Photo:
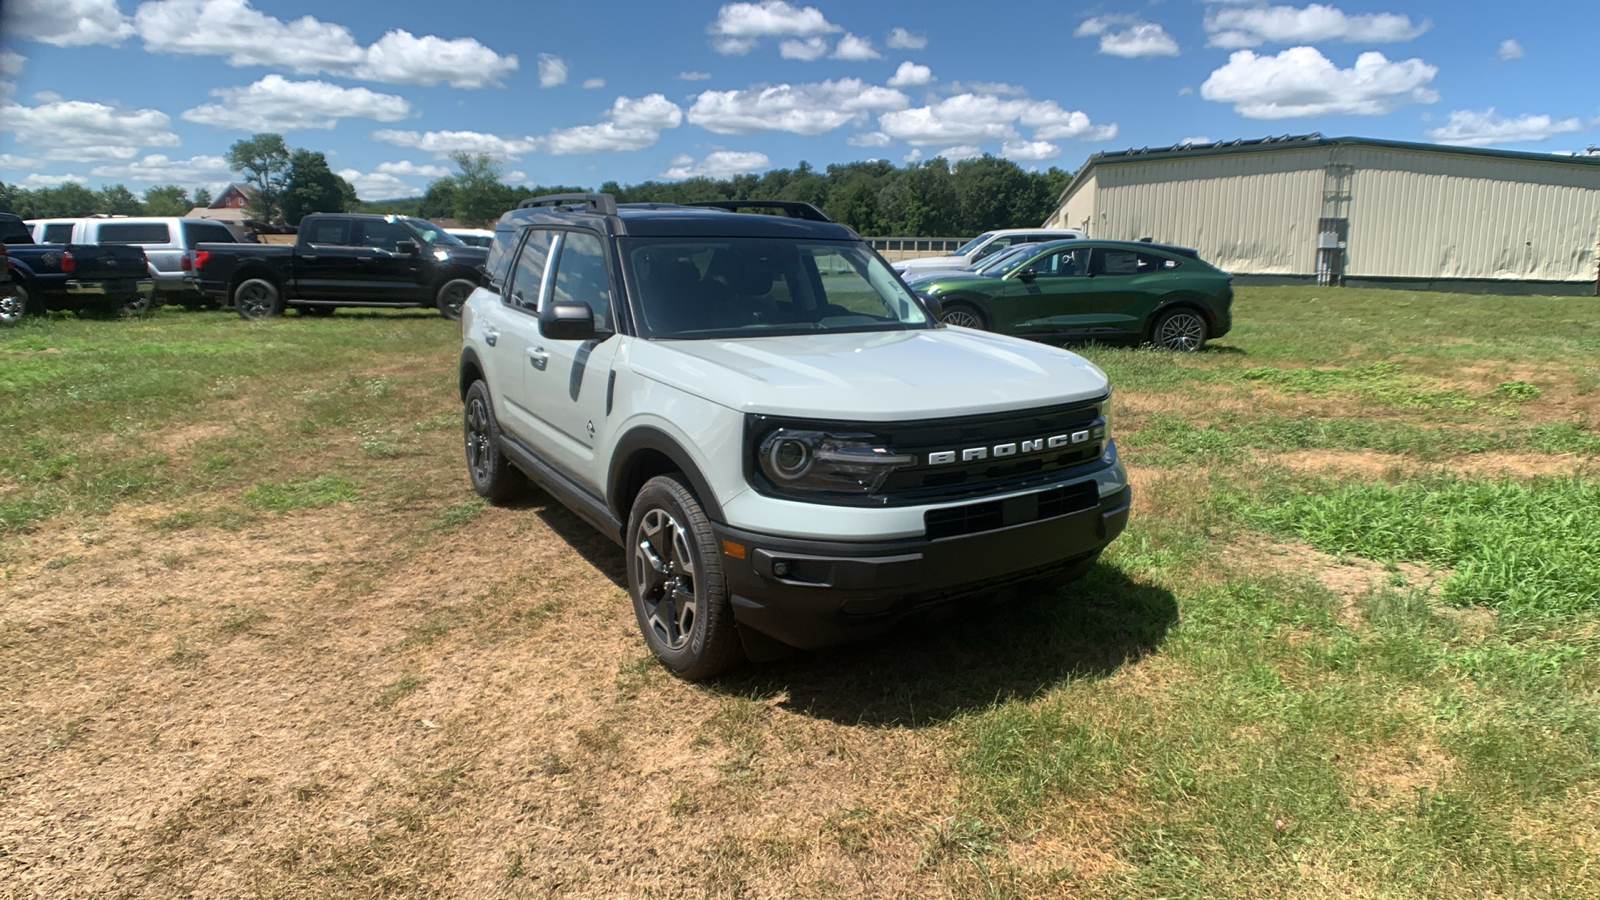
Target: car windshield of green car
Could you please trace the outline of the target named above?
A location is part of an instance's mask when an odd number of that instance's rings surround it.
[[[997,276],[1006,274],[999,269],[1009,262],[1021,257],[1032,256],[1034,252],[1040,249],[1040,244],[1019,244],[999,252],[968,268],[976,274]]]
[[[777,240],[760,238],[641,238],[624,241],[624,253],[642,326],[648,338],[693,339],[919,329],[933,326],[925,311],[882,261],[859,242]]]
[[[957,250],[953,255],[962,256],[972,253],[981,245],[992,237],[994,233],[984,233],[969,241]]]

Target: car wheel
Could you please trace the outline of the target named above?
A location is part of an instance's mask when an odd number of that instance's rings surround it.
[[[0,297],[0,325],[17,325],[28,312],[28,293],[26,287],[19,283],[15,283],[12,288],[14,292],[12,296]]]
[[[468,279],[458,278],[447,282],[441,287],[436,297],[436,305],[441,315],[449,320],[459,320],[463,305],[476,287],[475,283]]]
[[[987,330],[987,322],[982,312],[973,306],[959,303],[945,306],[939,320],[946,325],[983,330]]]
[[[1156,321],[1151,331],[1151,341],[1157,347],[1175,352],[1196,352],[1204,346],[1207,338],[1207,325],[1203,315],[1185,306],[1164,312]]]
[[[639,626],[648,646],[667,668],[687,680],[701,680],[734,668],[743,658],[717,546],[708,518],[694,495],[676,475],[663,475],[650,479],[635,497],[626,535],[628,581]]]
[[[241,317],[247,319],[261,319],[273,317],[282,314],[284,307],[284,302],[279,288],[271,281],[261,278],[252,278],[242,282],[235,288],[233,296],[235,308]]]
[[[513,467],[500,449],[500,432],[487,386],[480,380],[471,385],[464,400],[463,431],[469,479],[475,492],[494,503],[504,503],[518,498],[526,492],[528,485],[525,476]]]

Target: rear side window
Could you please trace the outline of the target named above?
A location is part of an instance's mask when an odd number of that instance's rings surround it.
[[[155,223],[102,223],[98,229],[98,242],[102,244],[164,244],[172,241],[167,223],[157,222]]]
[[[41,243],[60,244],[66,244],[71,242],[72,231],[74,227],[73,223],[55,223],[44,226]]]
[[[520,233],[514,228],[496,229],[491,245],[485,266],[490,288],[498,292],[502,292],[510,278],[511,270]]]
[[[7,218],[0,220],[0,243],[8,244],[32,244],[33,242],[30,231],[22,221]]]
[[[1112,249],[1105,249],[1100,252],[1099,274],[1110,275],[1130,275],[1138,273],[1138,254],[1133,251]]]
[[[308,232],[304,234],[303,240],[307,243],[329,245],[348,245],[348,220],[334,220],[318,220],[313,223]]]
[[[226,243],[237,242],[232,233],[225,226],[209,223],[184,222],[183,227],[190,246],[200,243]]]
[[[528,229],[526,241],[517,259],[510,283],[510,293],[505,295],[506,301],[512,305],[531,313],[537,310],[549,255],[555,232],[547,229]]]

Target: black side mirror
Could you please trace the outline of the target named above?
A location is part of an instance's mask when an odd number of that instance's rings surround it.
[[[544,337],[554,340],[565,340],[580,341],[591,340],[599,336],[594,324],[594,316],[589,306],[582,304],[561,304],[549,303],[540,314],[540,332]]]
[[[939,299],[929,294],[918,292],[917,295],[933,319],[938,320],[942,317],[943,308],[942,303]]]
[[[396,252],[404,254],[416,255],[420,253],[420,247],[416,241],[408,240],[402,240],[397,242],[395,246]]]

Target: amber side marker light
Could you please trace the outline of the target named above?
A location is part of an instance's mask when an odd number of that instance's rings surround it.
[[[725,539],[722,542],[722,548],[725,555],[737,559],[746,559],[747,551],[745,545]]]

